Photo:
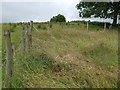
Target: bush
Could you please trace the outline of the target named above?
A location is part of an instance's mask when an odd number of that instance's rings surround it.
[[[48,28],[44,25],[40,25],[40,24],[36,27],[39,29],[47,30],[46,29]]]
[[[69,23],[66,23],[66,25],[69,25]]]
[[[16,24],[12,24],[12,27],[15,28],[16,28],[17,25]]]
[[[46,26],[43,26],[42,28],[43,30],[47,30]]]
[[[14,28],[12,24],[4,24],[2,27],[3,30],[6,31],[4,30],[9,30],[10,32],[14,32]]]
[[[52,28],[52,24],[50,24],[50,28]]]
[[[41,25],[38,25],[37,28],[40,29],[41,29]]]
[[[15,32],[15,30],[13,29],[11,29],[10,32]]]

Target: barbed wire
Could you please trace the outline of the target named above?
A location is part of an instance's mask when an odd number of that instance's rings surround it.
[[[21,44],[22,40],[20,40],[17,45],[17,48],[15,49],[15,53],[20,50],[21,46]],[[33,28],[37,31],[39,30],[33,25]],[[37,39],[37,38],[36,37],[36,39]]]
[[[18,42],[18,44],[17,44],[15,49],[14,50],[14,54],[15,52],[14,56],[14,60],[16,60],[16,56],[18,52],[22,49],[22,45],[21,47],[22,43],[22,39],[21,38]],[[43,41],[35,37],[31,37],[34,38],[32,39],[36,41],[37,40],[39,42]],[[38,32],[39,31],[33,24],[33,30],[34,30]],[[26,31],[25,34],[27,33]],[[37,45],[37,44],[36,43],[36,45]],[[43,51],[44,51],[44,50],[43,49]]]

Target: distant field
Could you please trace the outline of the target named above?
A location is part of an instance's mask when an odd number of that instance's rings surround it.
[[[9,29],[11,25],[13,25],[13,27],[9,30],[11,30],[12,42],[15,44],[16,48],[16,52],[14,60],[14,75],[13,82],[12,86],[15,88],[21,87],[34,88],[48,88],[46,87],[53,88],[78,88],[76,87],[83,88],[116,88],[117,86],[118,74],[118,55],[117,57],[118,51],[118,28],[110,29],[111,30],[107,29],[104,31],[103,26],[99,26],[90,24],[88,32],[86,29],[86,23],[80,22],[74,23],[76,22],[71,22],[73,23],[44,23],[42,24],[38,23],[34,23],[34,26],[32,34],[32,38],[33,42],[32,51],[26,58],[23,57],[21,51],[21,37],[22,37],[21,33],[22,27],[19,23],[19,25],[10,24],[3,24],[4,28],[3,27],[4,30]],[[3,45],[2,49],[3,75],[3,86],[4,88],[5,76],[5,48],[4,35],[2,41],[3,42],[2,47]]]

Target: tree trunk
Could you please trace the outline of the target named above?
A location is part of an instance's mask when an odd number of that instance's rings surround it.
[[[113,26],[116,26],[117,24],[117,18],[119,17],[117,17],[119,14],[120,2],[113,2],[113,9],[114,11],[113,16],[114,14],[113,19]]]
[[[115,14],[113,20],[113,26],[116,26],[117,24],[117,14]]]

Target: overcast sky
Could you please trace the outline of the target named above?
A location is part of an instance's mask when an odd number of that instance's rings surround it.
[[[2,0],[2,22],[14,22],[29,21],[31,20],[41,22],[45,21],[49,21],[51,17],[56,16],[54,15],[62,14],[66,17],[67,21],[76,20],[81,20],[81,18],[79,16],[79,12],[76,8],[76,4],[80,3],[79,2],[79,0]],[[95,20],[105,21],[104,19],[92,19]],[[106,20],[109,21],[111,22],[111,20]]]
[[[27,21],[31,20],[36,21],[49,21],[51,17],[52,17],[58,14],[62,14],[66,17],[67,21],[70,20],[79,19],[79,15],[78,13],[79,11],[75,8],[77,7],[75,7],[78,2],[79,4],[79,0],[61,0],[45,1],[44,0],[40,2],[2,2],[2,21],[5,22],[10,22],[23,21]]]

